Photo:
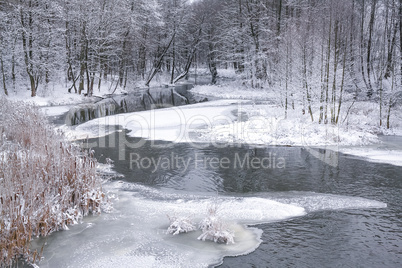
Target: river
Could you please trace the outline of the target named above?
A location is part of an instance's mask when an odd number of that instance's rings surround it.
[[[160,141],[143,141],[143,146],[136,148],[126,147],[123,156],[116,145],[120,136],[111,134],[103,140],[95,139],[83,141],[91,145],[100,163],[109,158],[115,162],[112,171],[122,175],[104,184],[104,188],[113,204],[114,211],[84,218],[83,223],[34,241],[34,248],[46,243],[40,267],[205,267],[219,265],[223,267],[400,267],[402,263],[402,166],[369,162],[362,158],[336,152],[338,161],[335,166],[314,156],[309,149],[298,147],[257,147],[249,145],[219,147],[207,146],[197,148],[187,143],[175,143]],[[218,205],[218,214],[235,233],[235,244],[226,245],[196,240],[201,231],[173,236],[166,233],[169,222],[168,216],[187,216],[197,223],[205,216],[212,203]],[[402,146],[402,137],[386,137],[386,144]],[[125,135],[126,143],[137,144],[142,140]],[[321,148],[318,152],[325,153]]]

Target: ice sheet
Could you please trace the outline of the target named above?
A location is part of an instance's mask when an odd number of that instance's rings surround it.
[[[387,205],[377,201],[354,197],[298,192],[291,193],[287,192],[281,197],[256,197],[205,196],[177,193],[169,194],[155,189],[135,184],[119,182],[115,182],[105,185],[105,190],[109,192],[109,196],[114,196],[114,212],[96,217],[86,217],[83,224],[71,227],[69,231],[58,232],[51,235],[47,240],[48,245],[44,252],[44,258],[39,267],[207,267],[221,262],[224,256],[235,256],[252,252],[260,245],[261,230],[254,228],[246,228],[246,225],[253,225],[265,222],[280,221],[295,217],[302,216],[309,212],[321,210],[348,209],[382,208]],[[207,213],[208,207],[212,204],[218,204],[218,215],[235,233],[235,244],[226,245],[196,240],[201,231],[173,236],[165,233],[170,221],[166,215],[175,216],[188,216],[196,222],[200,221]],[[41,246],[40,240],[36,240],[37,246]]]

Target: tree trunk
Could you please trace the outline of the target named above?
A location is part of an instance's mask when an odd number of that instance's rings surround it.
[[[341,82],[340,93],[338,103],[338,109],[335,121],[335,124],[338,124],[339,120],[339,116],[341,111],[342,101],[343,99],[344,83],[345,74],[346,62],[347,46],[345,45],[344,55],[343,60],[342,80]]]
[[[281,21],[282,5],[282,0],[279,0],[278,14],[277,21],[277,34],[275,35],[280,36],[281,30]]]
[[[175,40],[173,40],[172,54],[172,58],[171,75],[170,84],[173,84],[175,72],[176,65],[175,58],[176,60],[175,49]]]
[[[15,61],[15,49],[17,38],[15,38],[14,41],[13,45],[13,49],[11,63],[11,77],[13,84],[13,88],[15,91],[16,87],[16,79],[15,64],[16,66]]]
[[[172,43],[175,37],[176,33],[173,33],[171,39],[168,44],[165,48],[161,55],[157,61],[154,65],[153,71],[150,74],[145,85],[148,87],[153,78],[160,69],[161,68],[163,59]]]
[[[368,89],[367,95],[370,99],[373,94],[373,90],[371,82],[371,53],[372,39],[374,22],[375,18],[375,14],[376,4],[377,0],[373,0],[371,8],[370,18],[369,25],[369,38],[367,44],[367,58],[366,62],[367,66],[367,72],[368,84],[369,88]]]
[[[212,30],[210,30],[208,34],[209,41],[208,44],[208,51],[209,49],[208,58],[208,64],[211,75],[211,84],[216,84],[217,80],[217,74],[218,76],[215,51],[214,45],[212,39]]]
[[[325,86],[326,74],[326,65],[324,64],[325,60],[324,50],[325,38],[325,24],[324,22],[323,32],[322,30],[323,34],[321,48],[321,84],[320,103],[320,111],[319,124],[321,124],[323,122],[324,118],[324,106],[325,94],[325,90],[326,84]]]
[[[400,56],[400,67],[401,85],[402,83],[402,0],[399,0],[399,20],[400,42]]]
[[[365,48],[364,39],[364,28],[365,4],[365,0],[362,1],[362,4],[361,17],[362,15],[360,28],[361,33],[360,38],[360,65],[362,76],[363,81],[367,89],[369,90],[369,86],[367,81],[366,79],[364,65],[364,46]]]
[[[308,111],[310,115],[312,122],[314,121],[313,112],[312,113],[311,102],[311,96],[309,91],[309,87],[307,79],[307,68],[306,49],[306,45],[308,44],[305,44],[303,48],[303,84],[305,88],[306,92],[306,97],[308,105]]]
[[[193,49],[190,53],[187,59],[187,61],[183,72],[174,79],[173,83],[177,83],[180,80],[187,76],[188,73],[192,63],[196,50],[196,48],[193,48]]]
[[[192,46],[192,50],[190,52],[187,57],[187,61],[185,67],[184,66],[184,71],[180,74],[174,79],[173,83],[176,83],[183,78],[187,76],[196,52],[197,51],[197,47],[201,39],[202,31],[202,23],[201,23],[200,27],[198,30],[198,35],[193,42]],[[202,21],[203,22],[204,21],[204,17],[203,17]]]
[[[391,128],[390,127],[390,119],[392,104],[392,96],[389,101],[388,109],[387,114],[387,129]]]
[[[4,91],[5,95],[8,95],[8,93],[6,85],[6,79],[4,71],[3,58],[2,60],[1,50],[0,52],[0,64],[2,76],[3,86]]]
[[[235,70],[240,73],[243,73],[245,68],[244,46],[243,41],[243,36],[241,36],[240,45],[241,46],[236,49],[236,54],[240,55],[240,59],[238,62],[238,56],[236,56],[236,60],[234,63]],[[239,32],[242,33],[243,33],[243,29],[244,27],[242,19],[243,14],[242,1],[243,0],[238,0],[238,5],[239,7],[238,12],[239,28]]]
[[[331,106],[331,123],[333,123],[334,124],[336,120],[336,116],[335,112],[336,108],[336,78],[338,62],[339,58],[338,43],[338,38],[339,22],[336,18],[335,24],[334,35],[334,62],[333,81],[332,89]]]
[[[20,17],[22,26],[25,28],[22,32],[21,30],[24,55],[24,59],[25,63],[26,71],[29,77],[31,90],[31,97],[36,97],[36,86],[32,61],[33,57],[33,42],[32,29],[33,21],[31,8],[32,6],[32,1],[30,0],[28,3],[28,18],[24,18],[24,13],[21,6],[20,9]],[[28,32],[28,34],[25,33]]]
[[[330,64],[331,48],[331,44],[332,16],[332,11],[331,9],[330,20],[328,35],[328,44],[327,57],[326,68],[325,87],[325,100],[324,119],[324,123],[327,124],[328,122],[328,112],[329,92],[329,86],[330,68]]]
[[[122,55],[120,60],[119,69],[119,84],[121,88],[123,86],[124,76],[126,65],[126,59],[128,58],[127,48],[127,38],[130,32],[128,30],[124,35],[124,39],[122,47]]]
[[[87,67],[86,69],[86,64],[85,60],[87,56],[86,55],[87,46],[86,36],[86,22],[84,22],[83,25],[81,36],[81,42],[80,61],[80,78],[78,94],[81,95],[84,90],[84,83],[85,77],[84,77]]]
[[[389,78],[391,75],[393,59],[393,53],[396,41],[396,37],[398,28],[398,24],[396,23],[395,23],[393,35],[391,40],[389,40],[389,45],[387,59],[386,70],[384,76],[385,79]]]

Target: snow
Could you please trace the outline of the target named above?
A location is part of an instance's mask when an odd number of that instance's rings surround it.
[[[224,68],[218,68],[217,67],[218,77],[222,78],[226,78],[235,79],[239,78],[239,75],[237,74],[235,69],[231,68],[226,69]],[[208,68],[204,68],[200,67],[202,68],[192,68],[190,69],[190,73],[196,75],[203,75],[207,76],[210,75],[210,71]]]
[[[23,101],[29,103],[34,104],[41,107],[48,106],[58,106],[73,105],[75,104],[91,102],[100,98],[102,98],[112,93],[114,89],[110,87],[112,82],[107,82],[103,81],[100,89],[94,88],[93,97],[84,97],[85,90],[81,95],[74,93],[68,93],[68,87],[64,83],[64,82],[56,80],[48,84],[48,89],[40,88],[35,97],[31,97],[31,91],[27,90],[11,91],[10,90],[8,99],[15,101]],[[117,88],[114,94],[117,95],[125,94],[128,92],[122,88],[118,87]],[[74,89],[71,91],[74,92]]]
[[[227,84],[223,85],[209,85],[195,86],[191,91],[198,94],[212,96],[220,98],[238,99],[255,100],[272,100],[277,96],[274,92],[265,90],[257,89],[250,88],[236,84]]]
[[[51,106],[68,105],[86,102],[88,101],[88,98],[85,98],[84,95],[73,94],[67,92],[67,89],[62,89],[58,88],[53,91],[50,91],[42,95],[43,96],[38,95],[34,97],[31,97],[31,91],[22,91],[15,93],[14,92],[10,93],[9,99],[15,101],[22,101],[40,106]]]
[[[341,148],[340,151],[341,153],[357,156],[371,162],[380,163],[384,163],[398,166],[402,166],[402,150],[377,149],[369,147],[353,147],[351,148]]]

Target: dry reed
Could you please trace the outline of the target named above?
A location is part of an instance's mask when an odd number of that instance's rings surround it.
[[[44,236],[61,229],[65,229],[67,225],[79,222],[82,217],[91,213],[99,213],[101,204],[104,198],[101,187],[101,183],[96,171],[96,161],[93,157],[91,152],[84,152],[76,145],[69,142],[64,138],[62,133],[57,133],[36,107],[20,102],[12,102],[0,97],[0,259],[0,267],[11,266],[21,259],[34,263],[38,261],[40,253],[30,251],[30,242],[33,237]]]

